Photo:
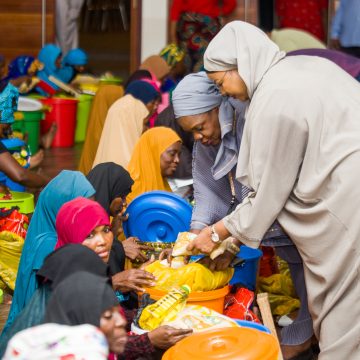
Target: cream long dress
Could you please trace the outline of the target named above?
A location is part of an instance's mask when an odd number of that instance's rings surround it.
[[[218,70],[220,66],[219,57],[226,53],[231,54],[234,36],[242,45],[235,50],[245,55],[248,50],[243,48],[255,39],[258,47],[249,57],[244,56],[237,64],[240,75],[244,69],[244,77],[250,91],[251,101],[247,112],[236,176],[239,181],[255,191],[223,221],[230,233],[250,247],[257,247],[266,231],[276,218],[297,247],[303,260],[310,311],[313,317],[315,334],[319,338],[321,351],[318,360],[360,360],[360,137],[360,84],[330,61],[314,57],[300,56],[267,62],[262,45],[271,53],[267,46],[267,40],[263,40],[247,25],[237,24],[224,27],[225,33],[208,50],[208,62],[205,55],[205,69]],[[227,50],[223,45],[224,35],[229,40]],[[263,73],[258,73],[261,68],[265,69]]]
[[[116,101],[109,109],[104,125],[93,165],[94,168],[97,164],[108,162],[113,162],[126,168],[129,162],[134,148],[143,131],[144,120],[149,113],[143,102],[128,94]]]

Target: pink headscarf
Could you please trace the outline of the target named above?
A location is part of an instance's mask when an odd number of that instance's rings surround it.
[[[79,197],[66,203],[61,207],[56,218],[56,228],[58,239],[55,248],[55,250],[67,244],[82,243],[95,227],[102,225],[110,225],[109,217],[107,213],[99,203],[82,197]]]
[[[159,113],[165,109],[169,104],[169,94],[167,93],[161,93],[160,87],[161,83],[155,79],[154,75],[150,72],[153,77],[153,79],[143,78],[140,80],[150,84],[161,94],[162,100],[158,107],[156,112],[150,117],[149,122],[150,128],[154,127],[154,125]]]

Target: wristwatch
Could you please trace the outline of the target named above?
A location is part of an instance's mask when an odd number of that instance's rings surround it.
[[[213,243],[218,243],[220,242],[220,238],[218,234],[215,229],[214,225],[212,225],[211,228],[211,241],[215,242]]]

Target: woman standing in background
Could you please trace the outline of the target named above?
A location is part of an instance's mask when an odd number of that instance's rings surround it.
[[[208,44],[221,28],[220,16],[227,16],[236,8],[236,0],[199,0],[195,1],[187,0],[173,0],[170,12],[170,42],[177,44],[187,51],[186,63],[189,72],[196,72],[201,70],[203,63],[203,56]]]

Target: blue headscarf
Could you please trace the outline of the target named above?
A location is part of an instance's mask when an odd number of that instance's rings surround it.
[[[86,53],[86,52],[79,48],[77,48],[69,51],[65,57],[63,58],[62,65],[63,65],[61,69],[59,69],[57,73],[59,78],[63,81],[63,82],[68,83],[72,80],[76,73],[74,66],[83,66],[87,64],[88,62],[88,57]]]
[[[31,65],[35,59],[34,57],[30,56],[20,56],[12,60],[8,66],[8,71],[7,76],[2,79],[1,80],[1,84],[8,83],[10,79],[15,79],[21,76],[27,75],[28,70]],[[0,61],[1,63],[1,59],[0,57]]]
[[[180,81],[173,93],[172,98],[175,116],[177,118],[184,116],[196,115],[207,112],[219,106],[219,119],[221,130],[221,142],[214,165],[212,167],[212,174],[215,180],[217,180],[227,175],[234,167],[237,163],[244,122],[245,103],[223,96],[221,94],[213,81],[208,78],[205,72],[201,72],[188,75]],[[236,129],[233,130],[234,124]]]
[[[51,75],[58,78],[57,74],[59,69],[57,68],[56,63],[57,58],[61,55],[61,49],[57,46],[53,44],[46,44],[40,51],[38,56],[38,60],[44,64],[44,68],[37,73],[37,77],[44,81],[52,87],[57,90],[58,86],[51,82],[48,78]],[[44,94],[44,91],[38,88],[36,88],[39,92]]]
[[[135,98],[143,102],[145,105],[150,102],[158,98],[160,99],[160,93],[150,84],[144,81],[138,80],[130,83],[126,89],[124,94],[130,94]]]
[[[12,79],[22,76],[26,75],[28,74],[28,70],[32,63],[34,62],[35,58],[31,56],[27,56],[23,55],[18,57],[11,61],[8,67],[8,77]]]
[[[94,195],[95,191],[93,187],[82,173],[77,171],[73,171],[63,170],[60,174],[51,181],[40,194],[27,234],[20,260],[13,299],[9,316],[5,327],[2,336],[13,322],[21,310],[24,308],[31,298],[37,287],[36,278],[36,272],[41,267],[46,256],[54,250],[57,239],[55,224],[57,214],[61,206],[65,203],[78,197],[90,197]]]
[[[88,62],[88,57],[85,51],[79,48],[77,48],[69,51],[62,61],[63,65],[76,66],[83,66],[87,64]]]
[[[1,91],[0,96],[0,124],[10,124],[14,122],[14,112],[17,110],[19,93],[17,88],[10,83],[8,83],[5,88]]]

